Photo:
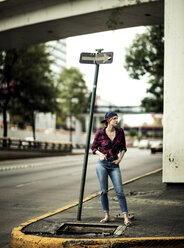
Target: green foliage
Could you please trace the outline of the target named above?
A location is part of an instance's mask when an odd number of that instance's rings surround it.
[[[15,93],[14,89],[16,85],[16,83],[14,80],[13,84],[11,81],[13,77],[13,71],[12,69],[15,63],[16,63],[17,57],[15,49],[14,49],[6,51],[0,50],[0,111],[3,111],[4,106],[8,104],[11,97]]]
[[[8,83],[13,80],[14,84],[13,94],[8,90],[7,94],[3,95],[5,99],[9,99],[8,106],[7,108],[12,115],[18,116],[24,122],[31,122],[34,126],[34,114],[37,112],[53,112],[57,110],[57,101],[56,101],[59,91],[55,85],[53,77],[50,68],[51,61],[45,45],[43,44],[38,44],[29,46],[19,49],[15,49],[7,51],[0,51],[0,60],[3,62],[0,73],[1,73],[1,81]]]
[[[150,78],[148,82],[150,86],[147,90],[148,96],[142,100],[142,105],[147,112],[157,112],[163,113],[163,86],[164,80],[163,76],[164,56],[164,29],[162,25],[148,27],[146,32],[142,34],[137,35],[131,46],[127,50],[125,61],[125,67],[129,73],[130,77],[134,79],[140,80],[145,74]]]
[[[16,64],[14,68],[14,76],[15,80],[21,82],[17,88],[19,94],[19,99],[18,99],[27,111],[29,110],[41,112],[54,112],[57,106],[56,102],[57,92],[57,88],[55,87],[50,68],[51,61],[49,59],[49,55],[46,51],[46,48],[44,44],[40,44],[38,45],[34,45],[18,50],[18,59]]]
[[[1,61],[0,68],[0,110],[3,114],[3,128],[4,126],[3,135],[5,137],[7,137],[7,132],[8,134],[7,127],[7,111],[10,100],[12,96],[15,96],[15,88],[17,84],[18,83],[12,80],[13,76],[13,69],[12,69],[16,62],[17,58],[15,49],[11,49],[13,50],[4,51],[0,50],[0,63]],[[5,141],[3,145],[6,146],[6,142]]]
[[[72,67],[68,69],[64,68],[61,73],[58,80],[58,86],[59,86],[61,90],[60,97],[61,103],[62,115],[67,116],[74,116],[79,119],[81,118],[81,115],[87,106],[87,98],[88,90],[85,82],[83,78],[83,76],[77,68]]]
[[[130,128],[128,134],[129,136],[133,137],[138,136],[138,131],[135,129],[134,128]]]

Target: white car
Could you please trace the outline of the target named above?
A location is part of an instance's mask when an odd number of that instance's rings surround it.
[[[151,153],[153,154],[157,152],[163,152],[163,141],[161,140],[157,140],[153,142],[152,143],[150,147]]]
[[[149,140],[140,140],[139,144],[138,148],[139,146],[139,149],[148,149],[149,147]]]
[[[26,137],[22,143],[23,146],[26,147],[24,146],[29,146],[29,142],[35,141],[34,140],[34,138],[32,137]]]

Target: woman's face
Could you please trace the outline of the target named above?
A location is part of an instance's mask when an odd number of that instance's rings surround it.
[[[109,124],[113,126],[117,126],[118,124],[118,116],[115,116],[111,118],[107,121],[108,123]]]

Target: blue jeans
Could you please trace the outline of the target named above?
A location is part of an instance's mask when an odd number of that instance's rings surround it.
[[[99,160],[97,165],[96,167],[96,171],[97,175],[100,185],[100,189],[101,193],[100,198],[102,206],[104,212],[109,212],[109,207],[108,194],[107,196],[108,190],[108,176],[110,176],[112,182],[114,187],[114,189],[119,201],[120,208],[123,214],[128,213],[127,206],[127,204],[125,196],[123,192],[122,180],[121,173],[119,167],[120,166],[112,162],[114,161],[104,160]]]

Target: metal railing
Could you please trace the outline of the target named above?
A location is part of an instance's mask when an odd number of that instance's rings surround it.
[[[0,137],[0,149],[3,150],[16,150],[31,151],[35,151],[54,152],[71,152],[72,150],[72,143],[70,142],[56,142],[38,141],[30,141],[22,139],[12,138],[8,138]]]

